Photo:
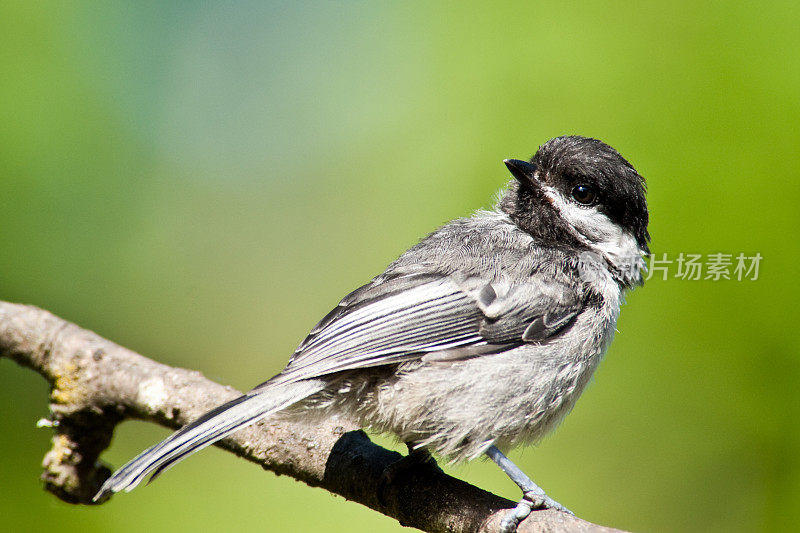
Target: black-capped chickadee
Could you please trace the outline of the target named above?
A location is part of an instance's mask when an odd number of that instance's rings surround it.
[[[513,531],[532,508],[562,508],[499,451],[540,439],[568,413],[587,384],[613,337],[624,290],[640,285],[649,238],[644,178],[616,150],[595,139],[564,135],[542,145],[530,161],[505,160],[513,177],[494,209],[448,223],[405,252],[380,275],[348,295],[303,340],[283,371],[239,398],[214,409],[130,461],[105,482],[96,498],[135,487],[149,474],[156,475],[188,455],[261,418],[292,405],[297,416],[337,414],[353,418],[363,426],[393,433],[414,448],[424,448],[456,462],[487,454],[521,487],[524,497],[502,522],[503,531]]]

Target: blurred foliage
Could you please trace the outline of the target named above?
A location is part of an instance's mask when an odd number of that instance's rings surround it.
[[[641,531],[794,531],[800,524],[800,378],[797,264],[800,122],[800,39],[797,3],[596,2],[322,3],[105,2],[35,3],[14,1],[0,3],[0,175],[2,179],[0,298],[38,305],[163,362],[199,369],[214,379],[246,389],[279,370],[303,334],[344,294],[370,278],[418,238],[447,220],[486,206],[508,177],[501,159],[528,157],[548,138],[569,132],[598,137],[619,149],[648,179],[654,253],[760,253],[764,256],[758,281],[652,281],[630,296],[619,323],[619,334],[592,385],[556,434],[537,446],[512,455],[551,495],[588,520]],[[0,473],[0,514],[5,530],[116,531],[261,530],[400,531],[399,524],[353,503],[264,472],[215,449],[193,458],[156,483],[97,508],[71,507],[42,492],[36,477],[50,435],[33,424],[47,412],[47,387],[37,375],[0,359]],[[118,465],[167,432],[150,424],[129,422],[120,427],[107,459]],[[474,483],[516,499],[518,491],[491,464],[475,463],[452,471]]]

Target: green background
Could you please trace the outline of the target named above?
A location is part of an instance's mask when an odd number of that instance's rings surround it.
[[[0,6],[0,299],[37,305],[162,362],[198,369],[211,378],[245,390],[280,370],[297,343],[342,295],[369,279],[420,237],[448,220],[486,206],[509,177],[501,159],[529,157],[546,139],[569,132],[598,137],[620,150],[648,180],[654,253],[760,253],[763,257],[758,281],[653,280],[629,296],[618,325],[619,333],[593,382],[559,430],[538,446],[511,454],[552,496],[589,521],[642,531],[791,531],[800,526],[800,376],[797,273],[800,122],[800,10],[796,1],[778,3],[602,2],[316,3],[55,3],[3,2]],[[120,531],[254,530],[265,531],[400,531],[399,524],[352,502],[263,471],[214,448],[190,459],[157,482],[96,508],[68,506],[41,490],[38,475],[51,432],[33,426],[47,411],[47,386],[40,377],[6,359],[0,361],[0,519],[5,530]],[[126,422],[104,458],[117,466],[168,432],[150,423]],[[517,490],[493,465],[478,462],[451,470],[455,475],[514,499]]]

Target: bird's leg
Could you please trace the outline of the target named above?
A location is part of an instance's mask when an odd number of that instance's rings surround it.
[[[437,466],[436,460],[426,447],[416,447],[416,442],[405,442],[408,452],[407,458],[415,463],[420,464],[427,464],[433,466]]]
[[[405,442],[409,453],[397,461],[387,466],[382,475],[385,482],[390,483],[394,481],[399,476],[419,466],[429,466],[435,468],[439,467],[431,454],[426,448],[422,447],[415,448],[415,442]]]
[[[415,443],[411,442],[405,442],[409,453],[398,460],[388,465],[384,470],[382,474],[378,490],[379,500],[383,501],[383,493],[387,485],[394,483],[399,478],[410,473],[413,470],[419,467],[425,467],[440,471],[435,459],[427,449],[423,447],[415,448]]]
[[[566,508],[551,498],[518,467],[502,453],[499,449],[492,445],[484,452],[491,459],[519,486],[523,493],[523,497],[514,509],[503,518],[500,528],[502,533],[513,533],[521,521],[529,515],[532,509],[542,509],[546,508],[572,513]]]

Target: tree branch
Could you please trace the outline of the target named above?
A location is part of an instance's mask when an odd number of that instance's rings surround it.
[[[209,381],[199,372],[162,365],[35,307],[0,302],[0,357],[6,356],[46,377],[51,386],[51,420],[42,422],[55,428],[51,450],[45,455],[43,479],[45,488],[66,502],[88,504],[111,470],[97,459],[109,444],[116,424],[128,417],[152,421],[171,428],[180,427],[210,409],[241,394],[234,389]],[[286,475],[353,500],[398,520],[403,525],[433,532],[495,532],[507,509],[514,507],[514,503],[442,473],[438,468],[416,468],[388,483],[382,482],[384,469],[402,456],[376,445],[352,422],[334,418],[313,425],[276,416],[237,432],[217,445],[276,473]],[[533,512],[519,527],[520,533],[539,531],[617,532],[564,513],[549,510]]]

